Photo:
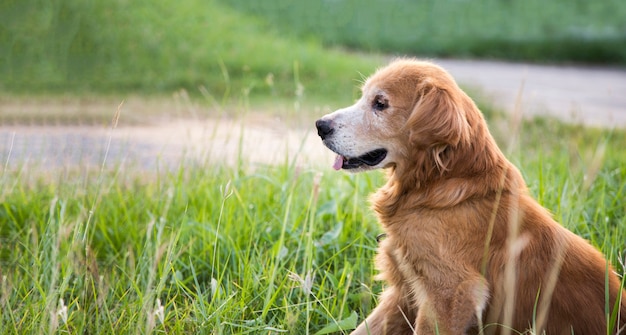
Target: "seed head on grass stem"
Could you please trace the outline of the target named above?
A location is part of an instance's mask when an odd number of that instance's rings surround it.
[[[305,294],[310,295],[312,294],[312,287],[314,282],[315,276],[310,269],[303,278],[298,274],[293,272],[289,272],[288,277],[291,280],[298,283],[300,287]]]

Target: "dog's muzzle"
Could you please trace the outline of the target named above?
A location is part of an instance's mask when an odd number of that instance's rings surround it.
[[[332,120],[318,119],[315,124],[318,132],[318,134],[326,146],[337,154],[333,167],[335,170],[343,169],[350,170],[365,167],[371,167],[376,165],[383,161],[387,154],[387,150],[382,148],[371,151],[356,157],[348,157],[338,151],[329,144],[327,140],[334,132],[333,122]]]

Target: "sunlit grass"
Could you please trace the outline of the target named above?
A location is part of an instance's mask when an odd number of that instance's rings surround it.
[[[32,0],[5,3],[0,6],[0,80],[2,91],[17,94],[27,94],[108,93],[118,96],[133,93],[163,95],[183,89],[196,96],[209,97],[221,104],[242,97],[274,97],[305,100],[314,100],[323,97],[325,101],[353,99],[344,92],[351,92],[358,71],[369,73],[381,62],[377,57],[370,55],[356,55],[322,47],[319,43],[302,41],[284,36],[253,15],[245,14],[212,0],[190,0],[177,3],[161,0],[86,2],[73,0],[43,3]]]
[[[206,154],[204,161],[190,156],[174,165],[158,164],[148,168],[103,159],[100,166],[47,166],[29,162],[16,162],[4,151],[0,187],[0,329],[6,334],[88,333],[93,334],[182,333],[241,334],[312,334],[351,329],[373,309],[383,284],[374,281],[372,261],[377,245],[375,237],[381,231],[368,207],[367,196],[385,182],[381,172],[354,175],[296,163],[292,155],[272,165],[251,164],[241,152],[233,165]],[[626,140],[626,133],[618,130],[599,130],[561,124],[548,119],[522,122],[518,135],[511,135],[509,119],[488,112],[499,143],[524,174],[532,193],[568,228],[586,238],[605,253],[620,274],[624,271],[621,263],[626,237],[626,213],[622,200],[626,186],[626,157],[620,147]],[[306,154],[307,147],[297,154]]]

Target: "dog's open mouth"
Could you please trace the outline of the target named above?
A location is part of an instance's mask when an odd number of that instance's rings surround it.
[[[376,149],[365,154],[354,158],[349,158],[338,154],[332,167],[336,170],[342,169],[353,169],[358,168],[364,166],[374,166],[378,164],[384,160],[387,154],[387,149]]]

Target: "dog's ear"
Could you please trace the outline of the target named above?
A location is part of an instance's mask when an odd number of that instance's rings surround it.
[[[407,121],[407,128],[411,142],[416,144],[420,147],[445,147],[450,146],[455,147],[463,143],[469,143],[470,131],[468,122],[462,107],[462,97],[458,96],[453,92],[424,82],[418,88],[418,97],[414,107]]]

